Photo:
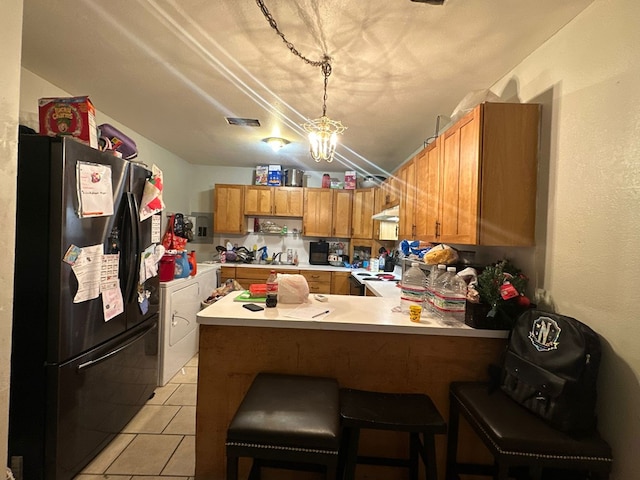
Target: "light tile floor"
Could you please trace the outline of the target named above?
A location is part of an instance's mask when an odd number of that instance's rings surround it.
[[[195,417],[198,358],[196,354],[166,386],[156,388],[155,394],[122,431],[74,480],[193,480],[195,473]]]

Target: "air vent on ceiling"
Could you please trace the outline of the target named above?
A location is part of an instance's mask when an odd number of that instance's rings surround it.
[[[225,118],[229,125],[244,126],[256,127],[260,127],[260,123],[258,119],[237,118],[233,117],[225,117]]]

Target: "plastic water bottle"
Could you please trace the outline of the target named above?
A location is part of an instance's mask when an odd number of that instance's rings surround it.
[[[266,282],[266,308],[272,308],[277,306],[277,298],[278,290],[277,275],[275,270],[271,270],[270,274]]]
[[[401,283],[401,312],[408,314],[410,305],[418,305],[424,308],[424,301],[426,288],[425,286],[426,276],[420,267],[418,262],[413,262],[410,268],[404,272]]]
[[[455,273],[455,267],[445,267],[446,269],[436,280],[433,286],[433,311],[438,317],[442,318],[445,316],[446,306],[445,282],[447,282]]]
[[[466,299],[466,282],[460,277],[456,273],[455,267],[448,267],[446,273],[437,279],[434,294],[434,306],[436,307],[437,313],[441,318],[452,318],[459,321],[464,322]]]
[[[432,313],[437,314],[437,310],[434,304],[434,298],[435,286],[437,279],[445,273],[446,273],[446,265],[441,264],[431,266],[430,272],[427,278],[426,288],[425,303],[425,307]]]
[[[381,254],[379,258],[378,265],[379,272],[380,271],[384,271],[385,265],[385,258],[384,254]]]

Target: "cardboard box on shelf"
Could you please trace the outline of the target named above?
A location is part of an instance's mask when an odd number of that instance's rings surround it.
[[[38,102],[39,110],[39,124],[40,134],[52,136],[68,135],[78,139],[94,148],[98,148],[97,128],[95,118],[95,109],[88,96],[79,97],[62,97],[40,98]]]
[[[346,171],[345,173],[344,188],[347,189],[355,189],[356,187],[356,172],[354,171]]]
[[[268,185],[268,166],[264,165],[265,166],[256,166],[255,181],[255,185]]]
[[[268,186],[282,186],[282,176],[281,165],[268,165]]]

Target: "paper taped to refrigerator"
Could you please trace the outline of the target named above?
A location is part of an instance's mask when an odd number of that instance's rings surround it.
[[[78,282],[78,289],[74,297],[74,303],[78,303],[97,298],[100,293],[100,286],[102,267],[103,244],[82,248],[72,268]]]
[[[79,215],[81,218],[113,215],[114,210],[113,199],[112,176],[111,167],[108,165],[97,164],[82,162],[77,162],[77,189],[79,205]]]

